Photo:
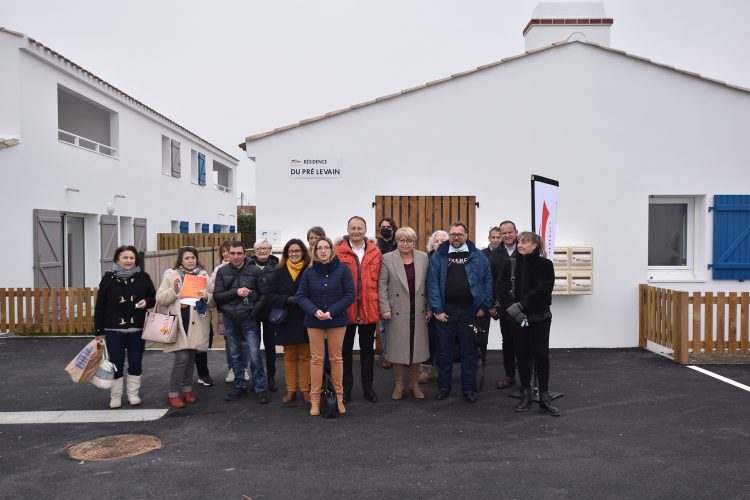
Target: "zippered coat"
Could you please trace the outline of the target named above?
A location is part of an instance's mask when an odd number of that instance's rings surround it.
[[[336,252],[339,260],[349,268],[354,282],[355,292],[355,300],[347,310],[348,324],[368,324],[377,323],[380,319],[380,314],[378,298],[378,279],[382,262],[382,255],[376,244],[369,240],[365,239],[365,253],[361,263],[348,241],[348,236],[336,245]]]
[[[473,300],[472,305],[472,314],[476,314],[481,308],[486,314],[492,299],[492,277],[488,261],[481,250],[477,249],[473,242],[467,240],[467,244],[470,254],[467,261],[464,265]],[[434,314],[440,314],[445,312],[445,287],[448,265],[448,252],[450,245],[450,241],[444,241],[430,257],[427,279],[427,285],[428,301],[430,308]]]

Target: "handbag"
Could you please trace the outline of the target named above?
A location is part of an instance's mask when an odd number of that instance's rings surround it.
[[[152,341],[166,344],[175,343],[177,339],[178,323],[177,316],[169,314],[163,314],[156,311],[156,308],[148,311],[144,323],[143,331],[141,337],[144,340]]]
[[[339,414],[337,401],[335,392],[333,389],[330,378],[326,373],[321,395],[320,408],[320,415],[324,418],[329,419],[334,418],[338,418]]]
[[[98,368],[93,377],[89,381],[90,383],[99,388],[104,389],[111,389],[114,383],[114,375],[117,370],[116,366],[109,359],[108,351],[106,347],[106,341],[104,344],[103,356]]]
[[[88,343],[70,362],[65,369],[73,382],[79,384],[87,383],[95,374],[103,357],[104,345],[104,341],[95,338]]]
[[[281,308],[273,307],[270,311],[268,317],[269,322],[273,324],[279,325],[285,323],[287,316],[287,312],[286,308]]]

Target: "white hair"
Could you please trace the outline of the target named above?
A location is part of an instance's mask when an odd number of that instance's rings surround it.
[[[266,239],[262,239],[255,242],[253,248],[257,250],[261,245],[265,243],[266,244],[272,249],[273,247],[270,242]]]

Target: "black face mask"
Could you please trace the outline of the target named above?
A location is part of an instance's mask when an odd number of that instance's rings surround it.
[[[393,233],[393,232],[391,228],[383,227],[380,228],[380,232],[381,236],[385,239],[390,239]]]

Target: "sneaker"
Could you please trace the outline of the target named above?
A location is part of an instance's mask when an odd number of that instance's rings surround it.
[[[233,383],[235,379],[235,377],[234,373],[232,369],[231,368],[228,372],[228,373],[225,380],[228,383]]]
[[[266,391],[261,391],[263,392],[258,393],[258,397],[260,404],[268,404],[269,402],[268,396]]]
[[[198,378],[198,383],[205,386],[209,387],[214,385],[214,382],[210,375],[206,375],[206,376]]]
[[[245,381],[249,381],[250,379],[250,375],[247,369],[245,369],[244,372],[244,377]]]
[[[246,394],[247,390],[246,388],[242,388],[242,389],[234,387],[226,394],[224,399],[227,401],[233,401],[238,399],[242,397]]]

